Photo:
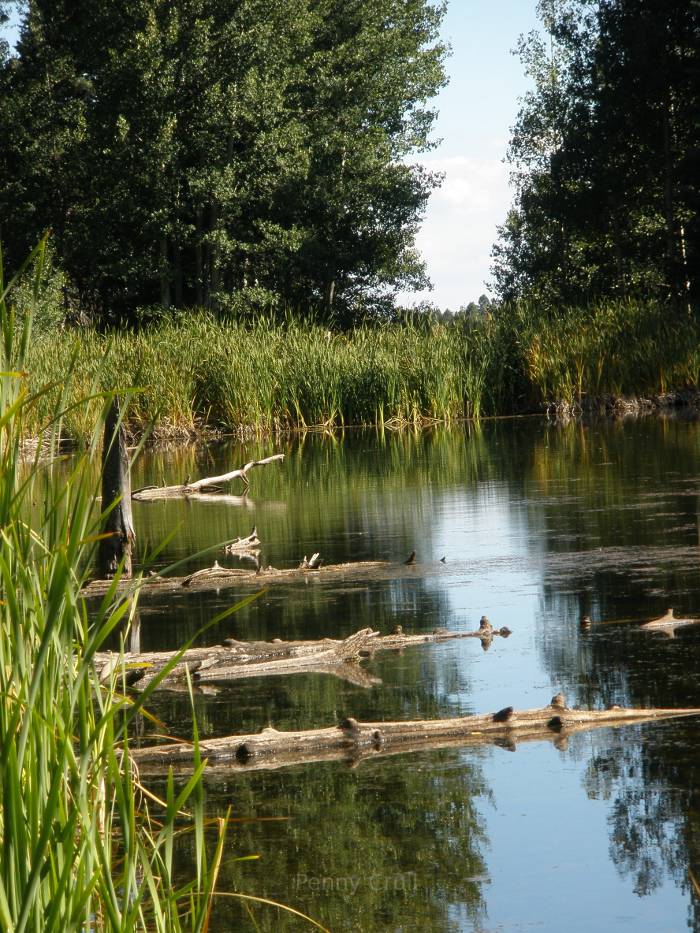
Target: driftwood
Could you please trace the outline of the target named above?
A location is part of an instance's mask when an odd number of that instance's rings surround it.
[[[239,553],[250,553],[259,551],[261,545],[261,541],[258,536],[256,526],[254,526],[250,535],[244,538],[237,538],[224,547],[225,552],[234,554]]]
[[[247,642],[228,639],[221,645],[193,648],[184,652],[173,669],[162,682],[162,686],[174,688],[184,683],[188,671],[194,684],[217,683],[250,677],[313,672],[333,674],[361,686],[369,686],[380,681],[364,672],[355,662],[383,650],[402,650],[407,647],[464,638],[480,638],[483,644],[490,644],[494,635],[508,636],[511,632],[505,628],[495,631],[485,618],[476,632],[452,632],[445,630],[414,635],[404,634],[399,625],[393,633],[383,636],[369,628],[362,629],[343,640],[329,639],[302,641]],[[125,678],[128,684],[144,688],[178,653],[165,651],[139,654],[128,653],[121,656],[106,651],[95,655],[95,666],[101,681],[106,682],[112,677]]]
[[[247,475],[248,471],[255,467],[265,465],[275,461],[284,460],[284,454],[277,454],[263,459],[249,462],[242,467],[221,475],[203,478],[193,482],[187,477],[182,484],[162,487],[154,486],[144,487],[134,492],[132,498],[139,500],[152,500],[166,498],[182,498],[209,488],[215,487],[232,481],[238,478],[242,480],[246,488],[250,485]]]
[[[320,760],[343,759],[354,761],[365,758],[451,745],[482,745],[496,742],[511,747],[517,740],[554,738],[561,742],[569,735],[581,730],[700,714],[700,709],[631,709],[612,707],[606,710],[582,710],[566,708],[563,696],[557,695],[548,707],[515,712],[510,706],[494,713],[439,720],[361,723],[349,717],[339,724],[326,728],[283,733],[269,726],[256,734],[236,735],[200,741],[200,756],[213,764],[222,763],[243,769],[272,768]],[[193,748],[190,743],[178,742],[130,749],[130,755],[139,767],[160,769],[175,765],[192,766]]]
[[[98,571],[103,578],[113,577],[122,565],[122,578],[131,578],[132,568],[131,554],[135,536],[131,511],[130,476],[125,432],[120,417],[119,401],[115,396],[111,404],[105,421],[102,457],[102,503],[105,508],[112,506],[104,521],[102,531],[106,534],[99,540],[98,553]]]
[[[640,626],[641,629],[646,631],[659,632],[670,638],[675,638],[675,630],[683,627],[700,624],[700,618],[675,618],[674,611],[671,607],[664,616],[652,620]]]
[[[213,566],[196,572],[185,577],[162,577],[156,574],[142,579],[138,584],[141,595],[182,592],[183,587],[195,591],[217,590],[232,587],[258,589],[272,585],[311,581],[358,580],[375,582],[403,578],[415,578],[445,572],[443,563],[408,566],[387,561],[362,561],[323,565],[314,569],[302,567],[279,569],[270,566],[253,570],[221,567],[216,560]],[[100,579],[92,581],[83,588],[80,595],[87,597],[104,595],[110,585],[110,581]],[[119,588],[120,592],[127,587],[126,583]]]
[[[669,608],[666,613],[662,616],[640,624],[638,619],[619,619],[607,620],[595,623],[587,615],[581,619],[580,626],[583,631],[588,631],[594,624],[607,625],[636,624],[641,630],[663,634],[670,638],[675,638],[676,629],[700,624],[700,618],[679,618],[675,617],[673,608]]]

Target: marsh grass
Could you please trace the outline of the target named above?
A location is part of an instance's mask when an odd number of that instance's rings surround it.
[[[95,385],[107,390],[120,383],[139,387],[130,404],[129,425],[137,434],[154,421],[157,436],[196,436],[204,426],[225,432],[268,434],[297,428],[426,423],[534,411],[550,401],[574,402],[588,396],[659,394],[670,389],[696,389],[700,372],[699,334],[696,322],[665,306],[630,301],[580,308],[549,309],[526,304],[504,305],[480,319],[462,318],[448,324],[418,318],[399,324],[365,325],[343,333],[296,319],[218,320],[204,312],[182,314],[141,330],[103,335],[91,329],[44,331],[31,343],[28,362],[32,387],[62,382],[65,371],[73,372],[71,398],[85,397]],[[64,417],[64,432],[72,438],[87,439],[99,406],[99,400],[74,408]],[[32,414],[38,424],[56,403],[58,388],[37,402]]]

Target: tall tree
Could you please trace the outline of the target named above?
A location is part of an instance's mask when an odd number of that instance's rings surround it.
[[[137,304],[224,306],[242,293],[266,294],[274,300],[348,319],[358,292],[364,302],[423,273],[412,249],[416,224],[435,180],[406,161],[410,154],[426,148],[433,115],[424,105],[444,81],[444,49],[436,37],[443,10],[427,0],[287,0],[132,0],[127,4],[104,4],[96,0],[30,0],[17,51],[1,67],[0,132],[10,142],[0,159],[0,177],[11,185],[0,196],[0,209],[17,233],[14,239],[15,261],[42,229],[50,225],[57,232],[57,251],[84,300],[102,309],[108,321],[129,321]]]
[[[697,300],[698,233],[697,162],[700,143],[698,120],[698,56],[700,52],[699,4],[678,0],[549,0],[539,6],[548,37],[553,85],[537,80],[534,91],[525,98],[514,131],[509,157],[516,167],[516,198],[494,251],[496,285],[502,297],[529,296],[554,301],[578,301],[600,296],[642,295],[674,300],[682,308]],[[532,131],[543,125],[557,128],[549,137],[546,159],[540,157],[542,135]],[[539,74],[543,71],[545,45],[532,38],[520,51],[539,50]],[[552,106],[552,87],[556,82],[556,107]]]

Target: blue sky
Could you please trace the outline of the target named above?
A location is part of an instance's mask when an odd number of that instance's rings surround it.
[[[453,50],[446,68],[451,81],[435,101],[439,114],[434,135],[442,140],[439,146],[419,159],[428,167],[446,173],[442,188],[433,193],[417,243],[434,286],[433,291],[403,298],[409,302],[425,299],[452,311],[488,292],[485,282],[489,279],[490,251],[496,237],[496,226],[503,222],[512,198],[508,183],[509,168],[503,162],[518,107],[518,98],[528,89],[521,63],[510,51],[516,47],[519,35],[537,27],[536,0],[450,0],[442,31]]]
[[[496,237],[496,226],[503,222],[511,200],[507,167],[503,162],[520,98],[527,86],[520,61],[511,53],[519,37],[537,26],[535,11],[536,0],[449,0],[441,34],[453,49],[446,66],[450,81],[434,103],[439,112],[433,136],[442,143],[419,159],[429,168],[446,173],[442,188],[433,192],[417,242],[434,286],[433,291],[401,297],[408,304],[427,299],[441,307],[455,310],[489,291],[485,282],[489,279],[490,251]]]

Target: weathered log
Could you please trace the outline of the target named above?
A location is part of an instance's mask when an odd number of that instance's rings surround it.
[[[248,462],[243,467],[218,476],[203,478],[193,482],[187,477],[184,483],[170,486],[154,487],[145,487],[134,493],[133,498],[140,500],[150,500],[166,498],[183,498],[207,488],[212,488],[239,478],[243,481],[245,487],[249,487],[249,481],[247,475],[248,471],[255,467],[264,465],[284,459],[284,454],[277,454],[262,459]]]
[[[180,592],[183,586],[193,591],[221,589],[235,587],[243,589],[260,588],[278,584],[288,584],[298,582],[344,580],[381,581],[405,578],[413,579],[446,572],[442,563],[407,566],[387,561],[358,561],[345,563],[323,565],[315,569],[299,567],[279,569],[270,566],[256,570],[248,570],[240,568],[225,568],[215,562],[213,566],[185,577],[162,577],[158,575],[143,578],[138,584],[141,596]],[[93,580],[83,588],[80,595],[87,597],[104,595],[110,585],[109,580]]]
[[[256,551],[260,549],[261,541],[258,536],[256,526],[254,526],[251,534],[246,537],[240,537],[226,545],[224,549],[226,553],[251,552]]]
[[[507,741],[510,745],[519,739],[556,737],[559,741],[576,731],[604,726],[616,726],[653,720],[700,715],[700,709],[631,709],[612,707],[606,710],[577,710],[553,703],[545,708],[512,712],[505,718],[503,712],[437,720],[362,723],[350,718],[333,727],[283,733],[269,726],[257,734],[237,735],[200,741],[200,755],[213,764],[224,762],[234,767],[261,767],[274,768],[286,765],[335,758],[354,760],[367,757],[452,745],[478,745]],[[129,750],[136,765],[162,768],[172,765],[192,765],[193,749],[191,743],[177,742]]]
[[[638,619],[632,618],[611,619],[594,622],[587,616],[583,616],[580,623],[581,631],[589,631],[593,625],[637,625],[642,631],[658,632],[674,639],[676,629],[700,624],[700,617],[679,618],[675,617],[673,608],[669,608],[663,616],[651,620],[645,623],[640,623]]]
[[[115,396],[111,404],[105,421],[102,456],[102,503],[105,508],[111,507],[103,524],[104,537],[100,539],[98,550],[98,571],[103,578],[113,578],[121,564],[123,578],[130,578],[132,571],[131,552],[135,537],[132,518],[129,465],[125,433],[120,417],[119,401]]]
[[[383,636],[369,628],[362,629],[343,640],[331,639],[296,641],[249,642],[227,639],[223,645],[192,648],[184,652],[173,669],[162,682],[163,686],[170,687],[184,682],[187,671],[196,684],[213,683],[249,677],[317,671],[337,674],[345,679],[353,679],[347,669],[350,662],[369,657],[381,650],[401,650],[411,646],[467,638],[492,639],[493,635],[511,634],[506,628],[485,635],[482,628],[474,632],[451,632],[447,630],[406,636],[397,625],[398,632]],[[103,651],[95,656],[95,666],[101,681],[105,682],[113,676],[126,678],[127,682],[140,688],[149,683],[178,653],[173,651],[117,655]],[[374,681],[365,674],[353,680],[359,685],[370,686]],[[331,668],[343,666],[342,674]]]
[[[675,638],[675,631],[679,628],[700,624],[700,618],[675,618],[674,611],[671,607],[664,616],[652,620],[640,626],[641,629],[647,631],[658,632],[665,635],[669,638]]]

